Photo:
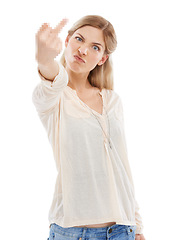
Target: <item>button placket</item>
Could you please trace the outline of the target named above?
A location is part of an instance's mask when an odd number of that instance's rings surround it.
[[[103,132],[104,130],[103,134],[104,144],[108,143],[107,142],[107,137],[106,137],[108,133],[107,134],[107,130],[106,119],[105,118],[101,118],[101,124],[103,128]]]

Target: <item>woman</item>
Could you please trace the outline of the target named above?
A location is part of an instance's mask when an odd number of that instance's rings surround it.
[[[124,132],[123,109],[120,97],[113,89],[113,83],[111,57],[112,52],[115,50],[117,43],[115,32],[111,23],[102,17],[94,15],[90,15],[84,17],[77,21],[69,31],[65,43],[65,49],[60,63],[53,59],[62,51],[62,44],[58,34],[67,22],[64,18],[57,27],[53,29],[47,24],[43,24],[36,35],[37,48],[36,59],[38,63],[38,71],[41,81],[36,87],[33,92],[32,99],[44,127],[47,132],[48,137],[51,144],[58,173],[53,199],[49,213],[50,231],[49,240],[55,239],[56,240],[98,239],[102,240],[107,239],[119,239],[123,240],[128,239],[144,240],[145,239],[142,233],[143,227],[138,205],[135,199],[133,182],[130,167],[128,162],[126,144]]]

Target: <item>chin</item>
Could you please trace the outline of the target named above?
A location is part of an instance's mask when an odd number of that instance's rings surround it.
[[[70,69],[72,72],[81,73],[89,71],[82,66],[81,65],[81,64],[75,62],[71,62],[71,63],[66,61],[66,65],[68,69]]]

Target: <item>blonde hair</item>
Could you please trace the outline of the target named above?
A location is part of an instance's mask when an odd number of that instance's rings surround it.
[[[116,36],[115,31],[111,23],[104,18],[100,16],[96,15],[88,15],[83,17],[75,23],[72,27],[68,32],[69,35],[72,36],[76,30],[82,27],[87,26],[91,26],[102,30],[105,44],[105,54],[109,55],[108,59],[105,62],[105,63],[100,66],[98,65],[92,70],[90,72],[88,76],[88,80],[92,86],[98,87],[100,89],[104,88],[113,90],[114,88],[113,75],[113,68],[112,63],[111,56],[110,56],[116,48],[117,44],[117,40]],[[60,61],[65,68],[66,64],[64,53],[61,57]]]

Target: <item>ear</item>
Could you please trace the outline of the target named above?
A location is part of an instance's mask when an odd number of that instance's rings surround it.
[[[105,63],[105,62],[108,58],[110,56],[106,55],[103,55],[102,59],[98,62],[99,67],[100,66]]]
[[[65,47],[67,47],[70,37],[70,35],[68,34],[65,40]]]

